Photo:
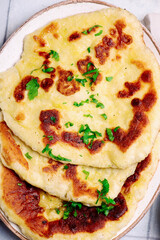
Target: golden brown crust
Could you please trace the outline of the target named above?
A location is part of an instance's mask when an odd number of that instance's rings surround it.
[[[29,166],[27,161],[24,157],[21,151],[19,146],[16,143],[11,134],[9,129],[5,123],[6,122],[0,122],[0,132],[2,140],[2,151],[1,149],[2,154],[5,159],[5,160],[9,167],[10,166],[12,162],[17,161],[23,166],[27,169],[29,169]]]

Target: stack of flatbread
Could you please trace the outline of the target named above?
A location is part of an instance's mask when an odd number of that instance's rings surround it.
[[[20,59],[12,68],[0,74],[0,106],[1,110],[0,133],[0,159],[2,163],[0,167],[0,207],[12,222],[16,223],[28,238],[38,240],[45,239],[112,239],[129,221],[133,216],[138,203],[144,196],[148,185],[156,169],[159,158],[159,150],[160,138],[158,134],[160,127],[160,71],[159,66],[153,54],[144,44],[142,28],[137,19],[125,10],[114,8],[73,16],[63,19],[56,20],[26,36],[24,43],[24,50]]]

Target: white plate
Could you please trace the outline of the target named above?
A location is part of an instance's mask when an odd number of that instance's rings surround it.
[[[58,3],[60,4],[55,4],[43,10],[36,14],[31,18],[15,32],[11,36],[3,46],[0,52],[0,72],[4,71],[12,66],[17,62],[21,55],[23,48],[23,40],[26,35],[45,25],[46,24],[51,21],[58,18],[62,18],[80,13],[90,12],[93,11],[98,10],[112,6],[112,5],[100,1],[82,0],[69,0],[69,1]],[[160,191],[160,180],[159,176],[160,170],[160,161],[158,167],[150,183],[146,194],[143,200],[139,202],[138,207],[132,220],[122,229],[118,233],[114,240],[117,240],[127,233],[129,231],[138,223],[148,210]],[[146,44],[152,51],[156,57],[160,64],[160,51],[157,46],[152,37],[145,27],[143,27],[144,33],[144,39]],[[28,239],[24,237],[24,236],[16,225],[8,221],[4,214],[0,211],[0,217],[5,224],[19,237],[23,240]]]

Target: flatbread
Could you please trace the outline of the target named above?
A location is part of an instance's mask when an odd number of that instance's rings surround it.
[[[101,200],[96,204],[97,196],[98,196],[97,189],[101,190],[102,186],[99,180],[107,179],[110,185],[109,196],[111,198],[115,198],[118,194],[125,181],[128,177],[134,173],[137,163],[125,169],[103,169],[83,166],[79,166],[57,162],[53,160],[40,155],[32,150],[21,141],[17,137],[13,135],[3,120],[0,124],[0,157],[4,165],[9,168],[15,171],[21,178],[34,186],[42,189],[50,194],[58,197],[64,200],[68,201],[72,200],[77,202],[81,202],[86,205],[97,205],[101,205]]]
[[[116,214],[113,213],[114,209],[109,212],[108,219],[103,213],[97,214],[97,210],[93,207],[91,208],[82,206],[81,210],[77,209],[77,215],[73,216],[73,211],[67,219],[62,219],[63,215],[65,209],[61,200],[29,185],[24,182],[10,170],[3,167],[0,163],[0,207],[9,218],[9,220],[17,224],[25,235],[30,239],[37,240],[54,240],[52,239],[61,240],[68,240],[72,238],[74,240],[82,239],[91,240],[101,239],[108,240],[113,238],[121,228],[128,224],[130,220],[133,216],[136,210],[138,202],[144,197],[148,185],[156,169],[159,157],[159,152],[160,136],[159,134],[152,152],[150,155],[151,160],[147,166],[140,174],[138,181],[136,181],[131,185],[129,191],[124,186],[117,198],[122,201],[115,200],[119,203],[115,212]],[[56,211],[57,207],[60,211],[58,215]]]
[[[160,127],[160,69],[154,56],[144,43],[143,38],[142,27],[136,18],[125,10],[115,8],[111,8],[95,12],[77,15],[55,21],[27,36],[24,43],[24,49],[21,59],[15,66],[4,73],[0,73],[0,106],[4,115],[4,119],[11,130],[22,140],[34,150],[46,156],[50,156],[59,160],[69,159],[71,164],[83,165],[104,168],[110,167],[125,168],[144,159],[150,152]],[[48,143],[51,150],[44,150]],[[48,136],[53,136],[52,140],[48,140]],[[31,93],[32,87],[36,91]],[[95,72],[88,73],[90,70]]]

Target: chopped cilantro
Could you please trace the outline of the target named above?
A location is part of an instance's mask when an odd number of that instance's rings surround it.
[[[120,127],[121,126],[117,126],[116,129],[115,127],[113,131],[116,132]]]
[[[102,202],[101,205],[101,207],[97,207],[97,212],[99,213],[97,214],[102,213],[106,216],[110,213],[108,212],[114,208],[115,207],[110,205],[109,207],[105,202]]]
[[[93,118],[94,117],[90,114],[85,114],[82,116],[87,117]]]
[[[58,161],[64,161],[71,162],[71,160],[63,157],[59,155],[57,156],[56,156],[52,154],[52,150],[53,149],[49,148],[49,144],[45,145],[47,146],[42,150],[42,153],[46,153],[45,152],[52,158]]]
[[[70,75],[70,76],[67,77],[67,81],[72,81],[72,80],[74,77]]]
[[[33,100],[38,94],[38,91],[39,85],[37,81],[37,79],[34,79],[34,78],[30,80],[26,85],[26,90],[28,90],[28,96],[29,100]]]
[[[22,186],[22,183],[17,183],[18,186]]]
[[[99,102],[96,104],[96,108],[100,108],[103,109],[104,108],[104,104],[103,104]]]
[[[89,94],[91,93],[87,90],[86,89],[87,94]]]
[[[52,50],[51,49],[49,54],[53,57],[51,58],[53,58],[57,61],[59,61],[59,55],[56,51]]]
[[[81,153],[80,156],[81,157],[82,157]]]
[[[73,64],[72,62],[71,66],[75,65]]]
[[[112,76],[110,77],[106,77],[106,81],[110,82],[113,78]]]
[[[67,104],[67,102],[63,102],[63,104]]]
[[[80,82],[82,85],[83,86],[85,87],[85,83],[88,81],[85,79],[79,79],[78,78],[74,79],[78,82]]]
[[[30,72],[30,76],[34,71],[37,71],[41,69],[44,65],[43,63],[42,66],[39,68],[35,69]]]
[[[84,30],[82,33],[86,35],[88,34],[87,30]]]
[[[87,71],[88,71],[90,66],[94,66],[95,67],[93,63],[91,62],[90,61],[87,65]]]
[[[82,208],[82,204],[78,202],[77,202],[70,201],[66,203],[62,206],[66,207],[66,211],[65,209],[63,217],[64,220],[68,218],[71,212],[72,213],[74,210],[73,216],[76,217],[77,217],[77,213],[76,209],[81,209]]]
[[[85,180],[87,180],[87,178],[88,178],[90,173],[88,171],[84,170],[82,172],[86,175]]]
[[[87,50],[89,54],[90,52],[91,47],[88,47]]]
[[[64,169],[68,169],[69,167],[70,166],[66,165],[65,164]]]
[[[87,30],[84,30],[82,33],[86,35],[90,33],[92,30],[93,29],[99,27],[103,27],[100,25],[95,25],[91,27]]]
[[[80,130],[79,128],[79,133],[83,133],[83,136],[81,138],[86,145],[90,144],[89,143],[89,139],[94,140],[96,138],[98,137],[96,136],[102,136],[102,134],[96,131],[92,131],[88,125],[89,124],[84,124],[86,125],[81,125]]]
[[[32,155],[31,157],[30,154],[28,152],[24,155],[29,159],[32,159]]]
[[[48,73],[53,72],[54,68],[52,67],[48,67],[50,68],[43,68],[42,70],[44,73]]]
[[[50,119],[55,123],[56,118],[53,116],[51,116]]]
[[[89,103],[89,99],[84,100],[86,101],[81,101],[80,103],[74,102],[73,105],[77,107],[83,106],[85,102],[86,103]]]
[[[99,32],[94,35],[97,36],[98,36],[102,34],[103,32],[103,30],[100,30]]]
[[[90,85],[92,85],[93,82],[95,82],[99,74],[99,69],[95,67],[93,63],[91,62],[90,61],[87,65],[87,71],[81,75],[86,76],[86,78],[90,79],[91,81]],[[93,69],[89,71],[89,68],[91,65],[94,66],[94,69]]]
[[[60,212],[60,211],[57,207],[55,210],[58,215]]]
[[[107,128],[106,130],[108,137],[110,141],[113,141],[114,139],[113,133],[111,129]]]
[[[70,122],[66,122],[68,123],[65,123],[66,128],[68,128],[74,125],[74,124]]]
[[[50,140],[48,141],[52,141],[54,139],[53,136],[49,136],[43,135],[43,137],[46,137]]]
[[[100,115],[106,120],[107,119],[107,115],[104,113]]]

